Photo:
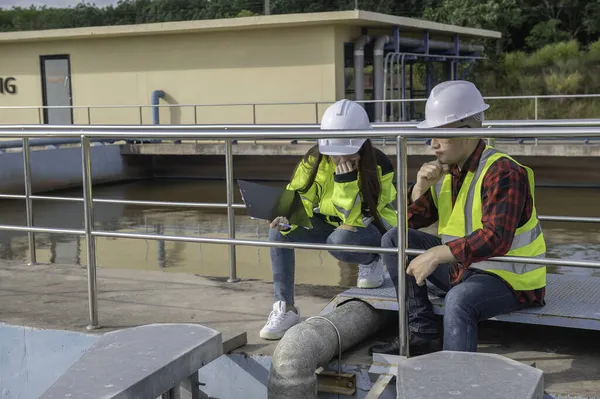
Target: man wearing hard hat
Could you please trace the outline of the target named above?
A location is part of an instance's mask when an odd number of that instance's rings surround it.
[[[417,174],[416,183],[409,189],[408,208],[408,248],[427,250],[421,255],[409,258],[407,276],[410,348],[411,355],[432,352],[440,349],[473,352],[477,350],[478,322],[502,314],[511,312],[526,306],[544,306],[546,267],[541,265],[490,261],[489,258],[500,256],[543,257],[546,247],[534,202],[534,175],[531,169],[522,165],[509,156],[486,144],[482,139],[460,137],[457,132],[457,138],[432,138],[431,147],[437,159],[424,164]],[[426,103],[425,118],[417,127],[422,129],[437,128],[481,128],[484,111],[489,108],[478,89],[472,83],[465,81],[448,81],[437,85],[432,91]],[[433,313],[426,282],[445,292],[443,326],[439,326],[438,319]],[[397,287],[397,256],[387,254],[382,257]],[[399,345],[397,339],[390,343],[371,347],[372,352],[397,353]],[[382,242],[383,247],[397,247],[397,229],[393,228],[384,235]],[[438,222],[438,237],[417,230],[431,225]]]

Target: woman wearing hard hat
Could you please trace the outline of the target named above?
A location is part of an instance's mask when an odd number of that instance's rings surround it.
[[[396,197],[395,181],[393,165],[384,153],[374,148],[369,139],[318,139],[318,144],[308,151],[298,165],[288,188],[299,192],[306,210],[314,227],[307,229],[292,225],[282,216],[270,222],[270,241],[287,242],[304,242],[348,245],[381,246],[381,237],[387,230],[397,225],[397,215],[392,204]],[[295,261],[294,250],[290,248],[270,248],[276,302],[266,324],[260,332],[262,339],[280,339],[288,329],[300,321],[300,313],[294,305],[294,275]],[[324,113],[321,124],[321,130],[366,130],[372,128],[368,116],[363,107],[349,100],[341,100],[330,106]],[[330,251],[331,255],[343,262],[359,264],[357,287],[363,288],[377,288],[384,283],[384,267],[378,253],[355,253]]]

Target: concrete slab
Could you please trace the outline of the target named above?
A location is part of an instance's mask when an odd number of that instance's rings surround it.
[[[271,355],[277,343],[261,340],[258,333],[272,307],[272,284],[264,281],[243,281],[231,284],[221,279],[207,278],[189,274],[155,271],[143,271],[100,268],[98,272],[99,302],[99,319],[104,328],[92,332],[99,334],[118,329],[154,323],[198,323],[222,332],[224,341],[246,330],[249,344],[235,351],[253,355]],[[551,393],[567,394],[588,397],[600,396],[600,350],[597,332],[495,322],[481,323],[479,351],[500,354],[521,362],[535,362],[537,367],[544,371],[546,390]],[[85,267],[65,265],[43,265],[29,266],[14,262],[1,261],[0,267],[0,317],[5,323],[42,328],[51,328],[86,332],[88,317],[86,272]],[[297,301],[304,318],[318,314],[342,288],[310,286],[297,286],[296,291]],[[365,342],[344,354],[344,363],[369,367],[371,358],[366,349],[377,340],[383,340],[397,328],[395,321],[387,329],[376,334],[372,342]]]
[[[542,371],[496,354],[443,351],[399,361],[397,383],[398,399],[435,399],[445,397],[453,397],[465,399],[478,399],[482,398],[493,399],[515,398],[532,399],[542,399],[544,394],[544,381]]]
[[[129,398],[140,397],[155,398],[167,392],[177,384],[195,374],[200,368],[221,356],[223,347],[220,332],[200,325],[179,323],[177,324],[155,324],[140,326],[108,333],[99,338],[87,352],[41,396],[41,399],[97,397],[110,398]]]

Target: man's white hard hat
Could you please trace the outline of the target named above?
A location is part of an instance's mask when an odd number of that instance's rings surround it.
[[[364,108],[356,102],[345,99],[343,99],[336,102],[327,108],[322,118],[320,126],[320,130],[367,130],[372,128],[368,115]],[[362,138],[343,139],[339,138],[331,139],[326,138],[318,140],[319,150],[323,155],[336,155],[338,156],[354,154],[358,152],[366,140]]]
[[[490,107],[484,100],[480,92],[474,84],[470,82],[461,80],[441,82],[433,88],[427,100],[425,110],[425,120],[418,124],[416,128],[434,128],[446,125],[463,119],[481,114]]]

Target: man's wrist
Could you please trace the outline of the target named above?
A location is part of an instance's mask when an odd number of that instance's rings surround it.
[[[426,188],[421,187],[418,183],[415,183],[412,189],[411,196],[412,201],[415,202],[427,191],[428,187]]]
[[[443,244],[432,248],[434,252],[434,256],[438,264],[443,264],[447,263],[449,264],[453,264],[458,262],[454,256],[449,246]]]

